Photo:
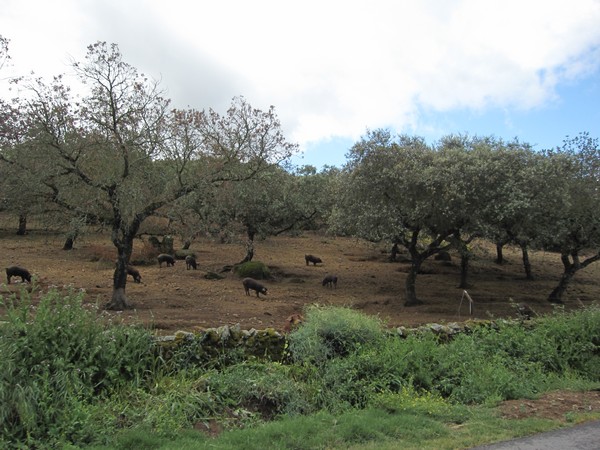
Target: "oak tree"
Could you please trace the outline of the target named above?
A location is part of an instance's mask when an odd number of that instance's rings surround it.
[[[72,63],[78,79],[86,89],[80,99],[74,95],[59,76],[49,85],[40,80],[29,85],[31,96],[23,101],[20,111],[26,125],[26,137],[12,162],[24,166],[39,176],[54,202],[66,210],[95,217],[108,223],[117,255],[112,298],[106,308],[121,310],[132,307],[125,293],[127,278],[126,268],[132,253],[134,240],[144,220],[167,205],[193,193],[201,196],[205,187],[231,180],[250,180],[270,164],[288,157],[294,146],[285,142],[272,107],[266,114],[251,107],[241,98],[235,99],[226,115],[222,116],[213,111],[171,110],[158,82],[147,78],[124,60],[116,45],[99,42],[89,46],[85,61]]]

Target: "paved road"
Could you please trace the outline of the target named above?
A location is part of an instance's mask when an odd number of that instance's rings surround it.
[[[471,450],[600,450],[600,421],[589,422],[569,428],[556,430],[532,436],[484,446],[477,447]]]

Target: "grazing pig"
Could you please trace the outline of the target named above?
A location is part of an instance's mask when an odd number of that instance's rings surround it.
[[[318,263],[322,263],[322,260],[318,257],[308,254],[310,255],[305,255],[306,266],[307,264],[307,266],[312,262],[314,266],[315,265]]]
[[[141,283],[141,276],[139,271],[134,267],[133,266],[127,265],[126,270],[127,274],[132,276],[135,282],[137,283]]]
[[[12,266],[7,268],[6,267],[7,284],[10,284],[11,279],[14,275],[14,277],[21,277],[22,282],[28,281],[27,282],[31,283],[31,275],[28,270],[24,268],[16,266]]]
[[[159,263],[159,267],[162,267],[162,262],[166,262],[168,268],[170,266],[174,266],[175,262],[175,260],[173,256],[166,254],[159,254],[157,258]]]
[[[255,290],[256,292],[256,296],[259,297],[259,293],[262,293],[263,295],[267,295],[267,288],[255,280],[251,278],[244,278],[242,281],[246,295],[250,295],[250,290]]]
[[[336,275],[328,275],[322,280],[322,285],[325,286],[332,288],[337,288],[337,281],[338,279]]]
[[[197,262],[194,256],[192,255],[187,255],[185,259],[186,267],[187,271],[188,270],[192,268],[195,270],[197,269]]]

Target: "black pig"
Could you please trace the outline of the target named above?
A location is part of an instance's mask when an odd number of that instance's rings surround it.
[[[318,263],[322,263],[322,260],[318,257],[308,254],[310,255],[305,255],[306,266],[307,264],[307,266],[312,262],[314,266],[315,265]]]
[[[259,297],[259,293],[262,293],[263,295],[267,295],[267,288],[255,280],[251,278],[244,278],[242,281],[246,295],[250,295],[250,290],[252,290],[256,291],[256,296]]]
[[[28,281],[27,282],[31,283],[31,275],[28,270],[24,268],[16,266],[12,266],[7,268],[6,267],[7,284],[10,284],[11,279],[14,275],[14,277],[21,277],[22,282]]]
[[[132,276],[135,282],[137,283],[141,283],[141,277],[140,273],[135,267],[128,265],[126,268],[127,274]]]
[[[185,259],[186,267],[187,271],[188,270],[192,268],[195,270],[197,269],[197,262],[194,256],[192,255],[187,255]]]
[[[338,279],[336,275],[328,275],[323,279],[322,284],[323,286],[327,286],[331,288],[337,288],[337,281]]]
[[[170,266],[174,266],[175,262],[175,260],[173,256],[166,254],[159,254],[157,258],[159,263],[159,267],[162,267],[162,262],[166,262],[168,268]]]

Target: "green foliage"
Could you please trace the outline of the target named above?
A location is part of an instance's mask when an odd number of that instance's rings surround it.
[[[210,374],[207,378],[208,388],[218,398],[227,400],[224,406],[234,409],[237,415],[251,421],[258,419],[270,419],[282,415],[292,415],[312,413],[314,409],[310,399],[313,394],[305,384],[295,381],[291,375],[293,368],[275,363],[249,362],[225,368],[222,372]]]
[[[93,440],[98,431],[92,427],[93,412],[89,405],[99,396],[118,386],[139,386],[148,378],[154,362],[152,342],[148,333],[141,329],[119,326],[106,328],[96,318],[95,311],[82,307],[83,292],[71,292],[65,295],[53,290],[43,296],[38,306],[33,305],[27,293],[23,290],[19,302],[14,298],[4,302],[7,309],[6,322],[0,328],[0,442],[22,442],[34,446],[40,442],[59,442],[63,440],[82,442]]]
[[[206,418],[216,416],[223,409],[217,397],[207,389],[207,383],[204,377],[198,374],[183,373],[157,377],[151,386],[146,388],[130,389],[121,388],[114,393],[112,401],[107,403],[107,415],[111,417],[119,417],[121,427],[138,427],[152,432],[163,437],[173,437],[184,430],[189,429]]]
[[[438,382],[442,393],[461,402],[473,402],[477,403],[516,398],[530,398],[545,390],[548,385],[556,382],[556,377],[587,380],[594,382],[600,381],[600,341],[600,309],[595,306],[568,314],[562,312],[538,320],[531,327],[523,323],[499,322],[498,329],[478,328],[470,335],[461,335],[448,345],[446,357],[442,362],[443,374]]]
[[[36,308],[24,292],[19,305],[14,298],[7,302],[6,322],[0,328],[0,447],[17,448],[107,443],[117,439],[112,448],[202,448],[208,444],[206,438],[186,435],[180,440],[194,444],[173,447],[186,432],[202,424],[219,423],[225,429],[247,426],[252,430],[227,433],[209,443],[213,448],[232,448],[250,440],[255,447],[304,448],[391,444],[409,439],[418,448],[425,441],[444,440],[449,429],[442,424],[469,423],[473,411],[464,404],[492,405],[503,399],[533,397],[550,388],[597,388],[599,384],[600,308],[594,307],[568,314],[560,311],[553,315],[528,322],[503,322],[472,328],[448,341],[426,331],[401,338],[384,330],[380,320],[346,308],[312,307],[305,312],[305,322],[289,336],[289,365],[246,358],[235,349],[224,349],[218,364],[197,366],[190,358],[191,347],[181,354],[173,353],[168,365],[160,358],[146,330],[122,326],[106,326],[97,320],[95,309],[82,306],[82,293],[63,294],[53,291],[43,296]],[[477,437],[469,436],[469,443],[478,443]],[[118,429],[131,430],[118,436]],[[270,420],[268,427],[257,426]]]
[[[440,364],[438,387],[442,394],[456,401],[464,403],[494,403],[501,400],[516,398],[532,398],[543,387],[546,377],[537,362],[532,362],[509,359],[501,353],[497,354],[489,348],[484,349],[479,346],[478,338],[460,336],[449,346],[447,356]]]
[[[305,320],[301,327],[293,331],[289,337],[289,350],[293,360],[299,363],[307,363],[319,366],[323,365],[333,358],[346,356],[360,350],[376,346],[384,341],[384,333],[382,323],[378,318],[365,315],[347,308],[311,306],[305,312]]]
[[[386,410],[391,413],[404,413],[434,417],[446,421],[457,423],[461,423],[465,421],[469,418],[469,410],[462,405],[452,403],[438,394],[426,391],[418,392],[411,386],[402,388],[400,392],[383,392],[374,396],[373,397],[369,406]]]
[[[264,263],[257,261],[249,261],[235,267],[234,271],[240,278],[244,278],[248,277],[256,279],[271,279],[270,269]]]

